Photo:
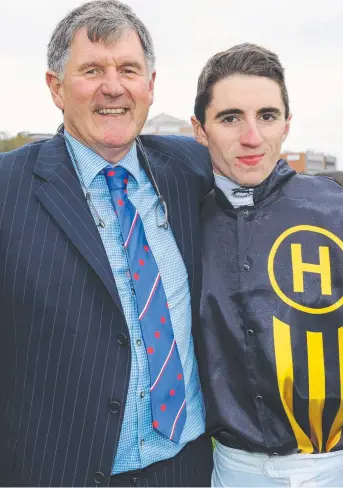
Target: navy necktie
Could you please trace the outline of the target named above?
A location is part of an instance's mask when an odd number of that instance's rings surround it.
[[[178,443],[186,420],[186,409],[185,388],[182,367],[177,346],[174,335],[166,297],[164,289],[156,262],[147,241],[142,221],[135,207],[127,197],[127,187],[129,172],[121,166],[105,167],[104,173],[111,194],[112,202],[120,224],[123,241],[123,246],[126,252],[137,301],[138,313],[143,338],[147,354],[150,374],[150,394],[152,411],[153,427],[171,440]]]

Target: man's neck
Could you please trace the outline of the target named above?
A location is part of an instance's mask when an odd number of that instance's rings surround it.
[[[65,125],[64,127],[70,135],[80,143],[93,151],[104,159],[109,163],[116,164],[128,154],[134,143],[134,141],[131,141],[127,144],[123,146],[117,147],[108,147],[98,143],[95,141],[90,142],[85,140],[80,134],[71,127]]]

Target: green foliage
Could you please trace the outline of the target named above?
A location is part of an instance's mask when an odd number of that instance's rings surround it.
[[[32,141],[30,138],[24,135],[18,135],[14,137],[9,137],[5,134],[4,133],[0,133],[0,153],[3,152],[7,152],[22,146]]]

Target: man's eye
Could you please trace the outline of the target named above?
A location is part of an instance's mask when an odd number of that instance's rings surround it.
[[[123,70],[122,68],[122,73],[127,74],[135,74],[135,71],[129,68],[124,68]]]
[[[276,118],[274,114],[268,113],[266,113],[262,115],[262,119],[265,121],[275,120],[275,118]]]
[[[238,120],[237,117],[238,116],[233,115],[229,115],[223,119],[223,122],[228,123],[232,123]]]
[[[89,70],[85,73],[88,74],[95,74],[99,73],[99,69],[98,68],[94,68]]]

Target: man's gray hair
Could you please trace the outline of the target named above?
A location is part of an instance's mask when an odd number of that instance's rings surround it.
[[[96,0],[84,4],[76,8],[65,16],[58,24],[53,33],[48,46],[48,66],[49,70],[55,71],[61,79],[63,77],[65,66],[68,59],[71,44],[76,31],[81,28],[86,27],[89,40],[93,42],[102,42],[109,45],[119,39],[125,29],[132,29],[137,33],[140,39],[145,55],[149,72],[152,73],[155,63],[155,57],[153,44],[151,36],[149,32],[141,20],[137,17],[129,6],[116,0]]]

